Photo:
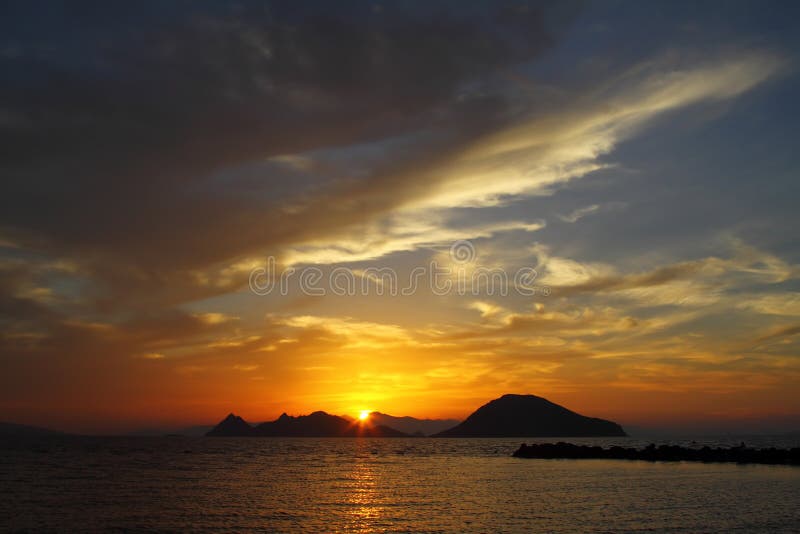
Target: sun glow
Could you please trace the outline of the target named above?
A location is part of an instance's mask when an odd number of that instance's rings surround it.
[[[359,414],[359,420],[362,421],[367,421],[369,418],[370,414],[370,410],[361,410]]]

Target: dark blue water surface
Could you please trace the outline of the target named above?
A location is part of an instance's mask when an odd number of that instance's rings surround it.
[[[577,532],[800,532],[800,467],[593,460],[540,460],[511,458],[521,439],[341,438],[336,439],[286,438],[236,439],[192,438],[62,437],[31,440],[4,440],[0,445],[0,530],[43,531],[157,530],[162,531],[274,531]],[[748,438],[748,446],[798,446],[798,439]],[[649,442],[627,438],[568,440],[574,443],[617,444],[641,446]],[[696,440],[695,446],[739,444],[740,438]],[[692,444],[689,439],[670,443]]]

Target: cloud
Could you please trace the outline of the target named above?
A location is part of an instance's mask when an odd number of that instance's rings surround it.
[[[194,316],[204,323],[210,325],[214,325],[223,324],[228,322],[237,320],[238,318],[229,316],[221,313],[211,312],[207,312],[205,313],[195,314]]]
[[[746,294],[738,297],[737,307],[741,309],[751,310],[761,314],[783,316],[789,316],[800,317],[800,293],[794,292],[787,292],[778,294]]]
[[[489,302],[479,301],[475,301],[469,304],[470,309],[477,310],[484,319],[488,318],[492,318],[501,314],[506,313],[506,310],[500,306]]]
[[[586,216],[597,212],[600,208],[600,204],[594,204],[581,208],[579,208],[567,215],[559,215],[559,217],[562,221],[567,222],[574,223]]]
[[[534,113],[530,118],[498,129],[476,140],[439,173],[448,177],[446,189],[441,189],[421,202],[425,205],[493,205],[508,196],[546,194],[549,188],[606,167],[597,159],[663,113],[702,102],[732,98],[752,88],[779,72],[785,63],[779,58],[765,53],[754,53],[703,65],[681,66],[653,63],[631,69],[626,75],[608,82],[602,90],[578,97],[569,111],[550,114]]]
[[[622,294],[635,295],[634,291],[649,288],[664,287],[681,283],[677,289],[684,291],[714,289],[709,286],[690,287],[682,283],[689,280],[712,281],[726,279],[728,288],[734,283],[732,278],[744,276],[752,282],[778,284],[797,277],[800,272],[797,267],[789,264],[776,256],[756,249],[735,239],[731,244],[733,255],[729,258],[710,257],[660,266],[645,272],[619,274],[609,266],[586,264],[563,258],[547,256],[547,248],[537,246],[534,250],[547,274],[541,282],[552,285],[560,296],[567,296],[590,293],[616,292]],[[640,293],[641,297],[651,298],[653,293]]]
[[[256,370],[260,367],[259,365],[251,364],[237,364],[233,366],[234,370],[245,372],[252,372]]]
[[[293,328],[308,329],[317,329],[347,340],[343,348],[386,347],[398,345],[405,345],[414,343],[411,337],[402,327],[396,325],[384,324],[354,320],[350,318],[343,317],[292,316],[277,319],[278,324],[282,324]]]
[[[371,193],[380,187],[381,196],[390,196],[403,201],[386,208],[390,215],[375,213],[365,229],[343,228],[342,234],[368,236],[366,241],[328,234],[318,240],[330,243],[328,251],[316,257],[322,262],[347,261],[340,252],[358,248],[358,243],[372,252],[353,255],[350,260],[370,259],[399,250],[412,250],[425,241],[435,241],[453,234],[440,225],[400,237],[391,234],[404,227],[404,221],[430,220],[431,214],[440,214],[455,208],[494,206],[523,196],[552,194],[552,188],[605,167],[598,158],[610,152],[617,144],[665,112],[705,101],[730,98],[753,87],[778,71],[784,63],[769,54],[753,54],[719,63],[685,68],[659,75],[656,67],[649,65],[645,75],[633,68],[642,78],[637,80],[630,73],[611,86],[626,84],[614,95],[609,88],[601,96],[612,99],[613,104],[598,99],[598,95],[586,95],[578,98],[578,109],[550,116],[533,110],[531,118],[500,125],[494,130],[443,152],[444,156],[429,164],[415,165],[413,172],[373,176],[368,184],[358,184],[359,189],[345,192],[327,191],[335,198],[346,197],[351,206],[354,198]],[[625,204],[613,202],[588,208],[566,218],[575,221],[589,213],[620,208]],[[461,226],[457,231],[470,238],[470,228]]]
[[[609,202],[602,204],[594,204],[579,208],[566,215],[562,215],[558,214],[557,217],[564,222],[575,223],[587,216],[603,212],[619,210],[627,206],[625,202]]]
[[[771,331],[763,335],[756,338],[756,342],[761,343],[774,340],[792,337],[800,333],[800,325],[788,325],[775,328]]]
[[[381,221],[375,224],[364,224],[347,230],[352,235],[306,242],[300,247],[287,249],[282,258],[286,265],[303,264],[329,264],[375,260],[393,253],[427,249],[437,251],[448,250],[454,241],[489,238],[501,233],[514,231],[535,232],[547,226],[543,220],[530,221],[506,221],[450,226],[445,219],[432,214],[418,213],[414,215],[400,215],[391,217],[390,221]]]

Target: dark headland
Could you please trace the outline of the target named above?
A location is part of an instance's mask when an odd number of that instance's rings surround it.
[[[507,394],[482,406],[461,423],[450,429],[437,434],[436,437],[623,437],[627,435],[619,424],[606,420],[584,416],[535,395],[525,395]]]
[[[745,463],[766,464],[800,465],[800,448],[784,449],[771,448],[759,449],[749,448],[743,445],[727,448],[713,448],[706,446],[699,448],[690,448],[673,445],[663,445],[656,447],[654,443],[642,449],[628,448],[617,446],[606,448],[558,442],[527,445],[523,443],[513,456],[521,458],[554,459],[610,459],[672,462],[676,461]]]

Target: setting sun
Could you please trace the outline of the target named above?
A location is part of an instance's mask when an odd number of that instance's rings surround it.
[[[359,420],[362,421],[367,421],[371,412],[368,410],[361,410],[359,416]]]

